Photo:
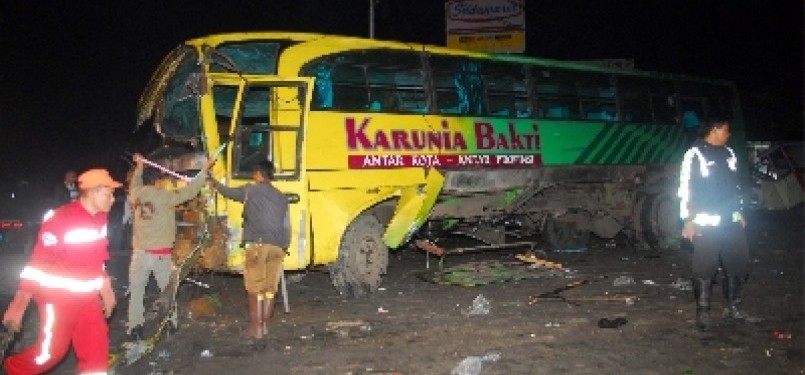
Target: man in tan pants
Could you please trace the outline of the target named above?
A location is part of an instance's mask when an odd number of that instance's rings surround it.
[[[250,322],[247,333],[249,337],[261,339],[267,333],[269,320],[273,314],[278,286],[283,268],[283,262],[290,240],[290,228],[289,205],[286,197],[269,182],[273,179],[273,165],[264,160],[254,166],[253,183],[235,188],[227,187],[215,181],[214,188],[227,198],[244,202],[243,243],[245,251],[244,282],[248,297]]]

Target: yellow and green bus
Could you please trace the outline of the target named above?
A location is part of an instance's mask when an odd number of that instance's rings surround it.
[[[679,163],[699,121],[715,113],[732,117],[732,145],[744,145],[744,130],[736,89],[731,82],[573,62],[462,51],[427,45],[307,33],[252,32],[215,35],[190,40],[171,51],[154,73],[139,101],[138,125],[152,127],[175,153],[155,149],[151,156],[176,169],[194,169],[223,144],[229,145],[212,172],[216,178],[234,186],[249,182],[254,161],[270,160],[277,170],[275,185],[290,198],[292,214],[292,241],[284,267],[289,270],[329,264],[334,287],[341,293],[360,295],[376,290],[389,262],[388,251],[414,243],[439,248],[439,239],[453,232],[469,236],[492,248],[542,238],[553,248],[584,247],[591,235],[610,239],[622,232],[646,247],[667,246],[677,235],[675,188]],[[242,205],[219,198],[210,199],[208,214],[227,220],[229,268],[237,271]]]

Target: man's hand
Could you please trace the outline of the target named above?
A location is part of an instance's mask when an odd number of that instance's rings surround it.
[[[204,168],[205,171],[211,170],[217,160],[217,158],[211,158],[206,164]]]
[[[110,277],[105,277],[100,292],[101,299],[105,317],[108,318],[110,317],[116,305],[116,298],[113,290],[111,285],[111,281]]]
[[[21,326],[24,313],[31,298],[31,293],[22,291],[18,291],[4,314],[2,322],[10,331],[19,331]]]
[[[688,222],[686,221],[683,228],[682,233],[682,237],[687,239],[692,242],[695,235],[695,227],[693,223],[692,222]]]
[[[747,224],[744,216],[742,213],[738,213],[739,221],[741,224],[742,228],[744,228],[745,229]]]
[[[144,167],[144,157],[139,153],[135,153],[133,156],[133,160],[136,164],[136,168],[141,169]]]

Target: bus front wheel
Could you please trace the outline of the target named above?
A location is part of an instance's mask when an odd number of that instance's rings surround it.
[[[360,297],[376,291],[387,268],[389,255],[387,246],[382,242],[383,227],[377,218],[370,214],[361,214],[347,228],[342,238],[339,249],[339,253],[336,263],[331,267],[330,275],[333,286],[340,294]]]

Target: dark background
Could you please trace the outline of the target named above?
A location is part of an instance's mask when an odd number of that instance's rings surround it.
[[[304,31],[367,37],[369,0],[159,1],[126,1],[118,2],[7,0],[0,5],[0,22],[3,32],[0,42],[0,124],[0,191],[24,190],[26,195],[48,194],[67,169],[81,170],[96,166],[107,167],[120,179],[128,167],[122,156],[134,129],[136,101],[148,78],[167,52],[187,39],[219,32],[270,30]],[[635,68],[735,80],[739,88],[751,140],[802,139],[803,25],[803,5],[802,1],[656,0],[627,1],[595,0],[528,0],[526,5],[527,55],[570,60],[617,58],[634,59]],[[445,41],[444,2],[440,0],[381,0],[376,3],[375,38],[443,45]]]

